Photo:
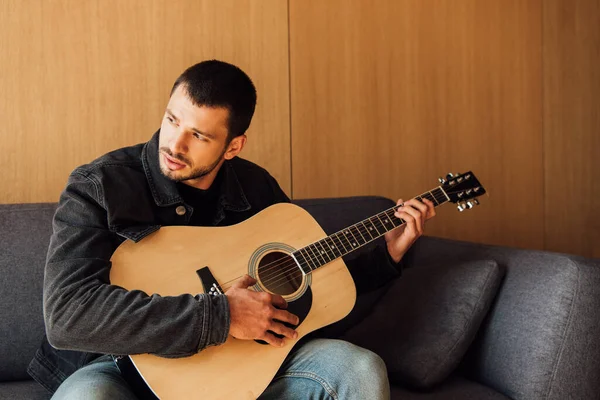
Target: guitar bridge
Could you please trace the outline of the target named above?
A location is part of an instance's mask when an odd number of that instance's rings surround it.
[[[215,296],[223,294],[223,291],[209,269],[209,267],[204,267],[196,271],[196,272],[200,279],[205,293]]]

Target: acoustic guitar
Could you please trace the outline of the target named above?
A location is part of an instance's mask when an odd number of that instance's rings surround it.
[[[207,348],[192,356],[183,358],[164,358],[148,354],[142,354],[119,357],[117,363],[128,379],[137,379],[145,385],[149,397],[164,399],[256,399],[269,384],[295,343],[309,333],[341,319],[351,311],[355,303],[356,293],[354,281],[341,258],[405,223],[394,215],[397,205],[327,236],[317,222],[301,207],[285,202],[268,207],[242,223],[225,227],[165,226],[136,243],[128,240],[122,243],[112,256],[111,283],[129,290],[135,289],[163,296],[205,293],[221,296],[233,282],[246,273],[258,281],[251,289],[279,294],[288,302],[288,310],[299,317],[300,323],[294,327],[298,333],[297,340],[286,339],[284,347],[275,347],[259,341],[236,339],[230,336],[224,344]],[[440,185],[415,198],[431,200],[436,206],[449,202],[456,203],[460,212],[479,204],[476,198],[487,192],[472,172],[440,178]]]

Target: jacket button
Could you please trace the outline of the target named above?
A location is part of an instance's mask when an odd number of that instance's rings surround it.
[[[176,213],[181,216],[186,214],[186,208],[183,206],[178,206],[176,209]]]

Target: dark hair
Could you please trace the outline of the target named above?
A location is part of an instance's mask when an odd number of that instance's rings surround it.
[[[176,79],[170,95],[181,85],[183,85],[192,103],[197,106],[222,107],[229,109],[228,132],[228,141],[245,133],[249,126],[255,109],[257,96],[255,87],[248,75],[235,65],[216,60],[207,60],[194,65],[187,69]]]

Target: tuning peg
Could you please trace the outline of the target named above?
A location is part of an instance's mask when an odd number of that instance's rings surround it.
[[[464,192],[460,192],[456,194],[458,195],[457,196],[460,198],[462,198],[464,196]]]
[[[459,203],[457,207],[459,212],[463,212],[466,208],[464,205],[465,204]]]
[[[447,182],[446,179],[445,179],[441,177],[439,177],[438,180],[441,184],[445,184]]]
[[[473,208],[475,204],[473,202],[469,201],[466,203],[469,209]]]
[[[472,201],[474,205],[480,205],[480,203],[477,199],[473,199]]]
[[[454,178],[454,174],[453,173],[449,173],[448,172],[447,177],[452,178]]]

